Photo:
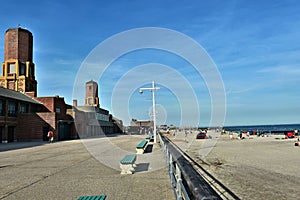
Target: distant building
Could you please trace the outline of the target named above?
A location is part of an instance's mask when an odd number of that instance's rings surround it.
[[[120,120],[113,117],[109,112],[110,111],[100,108],[98,93],[98,84],[94,81],[90,81],[86,83],[86,89],[85,106],[77,106],[77,100],[73,100],[73,106],[72,115],[74,119],[76,127],[79,137],[83,138],[85,137],[100,136],[98,135],[117,133],[123,132],[123,122]]]
[[[136,119],[132,119],[130,123],[130,126],[146,127],[153,127],[153,121],[149,120],[140,120],[140,121]]]
[[[94,81],[92,80],[86,83],[86,91],[85,106],[92,106],[97,107],[101,106],[99,105],[98,88],[98,84]]]
[[[57,140],[65,140],[74,139],[78,138],[77,133],[75,129],[73,117],[68,113],[68,109],[72,109],[72,106],[65,103],[64,98],[62,97],[56,96],[52,96],[54,97],[40,97],[34,98],[43,104],[42,110],[38,113],[39,115],[50,126],[46,127],[43,127],[43,140],[47,140],[47,136],[46,134],[50,129],[54,130],[54,138]],[[39,123],[34,123],[37,124]]]
[[[153,132],[153,121],[149,120],[142,120],[132,119],[128,128],[127,126],[127,132],[130,134],[148,134]]]

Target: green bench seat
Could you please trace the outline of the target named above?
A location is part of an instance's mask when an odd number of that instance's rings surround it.
[[[130,154],[132,155],[127,155],[122,159],[120,161],[121,164],[133,164],[136,160],[136,155],[134,154]]]
[[[128,154],[130,155],[126,155],[124,158],[123,157],[120,161],[121,174],[132,174],[135,170],[134,168],[136,167],[135,163],[137,156],[134,154]]]
[[[144,140],[140,142],[136,147],[138,149],[144,149],[145,145],[146,146],[148,142],[147,140]]]
[[[106,199],[106,195],[101,195],[99,196],[81,196],[77,199],[80,200],[105,200]]]

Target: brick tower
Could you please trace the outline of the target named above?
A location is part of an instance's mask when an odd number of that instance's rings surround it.
[[[94,81],[90,80],[92,81],[87,82],[86,85],[86,92],[85,105],[88,106],[94,106],[99,107],[98,89],[98,84]]]
[[[7,30],[5,34],[4,53],[4,61],[2,64],[2,69],[0,73],[0,86],[13,90],[29,94],[34,97],[38,96],[37,95],[37,82],[35,79],[35,66],[33,62],[33,37],[31,32],[25,29],[20,27],[16,28],[11,28]]]

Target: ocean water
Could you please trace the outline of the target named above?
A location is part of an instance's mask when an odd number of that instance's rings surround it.
[[[276,125],[257,125],[239,126],[224,126],[224,129],[227,131],[244,131],[246,132],[251,130],[254,131],[263,132],[267,132],[273,134],[284,134],[288,132],[293,132],[296,128],[300,133],[300,124],[278,124]]]

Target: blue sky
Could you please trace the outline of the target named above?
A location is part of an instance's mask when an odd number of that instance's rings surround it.
[[[3,52],[4,43],[4,34],[7,29],[20,25],[34,33],[34,62],[36,66],[36,77],[38,81],[38,96],[50,96],[57,95],[65,97],[67,103],[72,104],[74,82],[81,65],[85,59],[95,47],[114,35],[134,28],[151,27],[161,27],[177,31],[197,41],[208,53],[216,65],[222,78],[226,95],[226,112],[225,125],[268,124],[295,123],[300,122],[300,19],[300,2],[296,0],[284,1],[269,0],[257,1],[222,1],[218,0],[204,1],[89,1],[20,1],[12,0],[1,4],[0,17],[1,21],[0,32],[3,36],[0,42],[0,51]],[[112,105],[113,90],[118,82],[129,72],[139,66],[149,63],[159,63],[172,68],[189,82],[196,96],[200,114],[199,125],[209,125],[211,117],[211,101],[209,92],[202,77],[197,74],[187,61],[170,53],[157,50],[146,49],[139,51],[131,52],[114,61],[99,80],[100,89],[99,93],[101,106],[111,111],[116,117],[123,116],[121,112],[128,112],[128,119],[123,119],[126,124],[130,118],[148,120],[151,107],[151,93],[138,94],[138,87],[147,87],[151,84],[136,85],[136,90],[131,94],[125,109],[113,110]],[[158,81],[161,88],[157,93],[158,115],[159,122],[169,124],[194,125],[180,119],[182,109],[181,99],[174,92],[175,88],[168,88]],[[139,77],[144,80],[149,74],[141,73]],[[189,121],[196,117],[191,113]],[[165,74],[166,79],[174,80],[169,76]],[[2,52],[0,59],[4,57]],[[165,73],[171,73],[168,69]]]

